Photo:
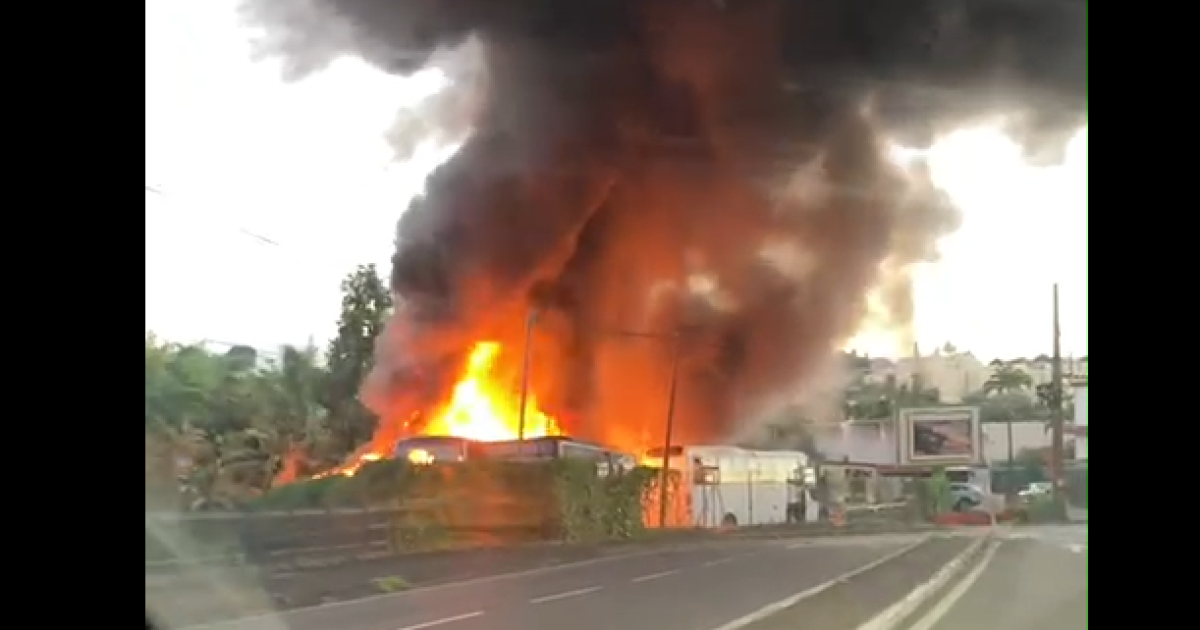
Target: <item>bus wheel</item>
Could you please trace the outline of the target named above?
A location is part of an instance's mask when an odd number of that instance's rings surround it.
[[[722,527],[737,527],[738,525],[737,517],[732,513],[726,513],[722,520]]]

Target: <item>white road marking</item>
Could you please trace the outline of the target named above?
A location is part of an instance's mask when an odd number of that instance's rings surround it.
[[[227,620],[181,627],[177,630],[208,630],[245,627],[244,624],[253,624],[264,622],[289,625],[314,612],[344,607],[355,607],[377,600],[395,600],[421,596],[430,592],[457,589],[498,582],[606,563],[610,563],[677,550],[691,550],[690,546],[681,545],[673,547],[652,548],[641,551],[618,554],[585,560],[510,572],[453,582],[432,585],[405,591],[377,594],[362,598],[336,601],[298,608],[285,612],[265,612]]]
[[[797,549],[807,547],[813,544],[811,541],[803,541],[799,542],[793,543],[787,546],[788,549]]]
[[[1071,526],[1063,527],[1046,526],[1039,529],[1020,531],[1004,530],[1003,539],[1014,540],[1031,540],[1061,548],[1069,552],[1081,554],[1087,553],[1087,528],[1079,528]]]
[[[734,557],[725,557],[709,561],[704,563],[703,567],[711,567],[716,566],[732,561]]]
[[[651,574],[643,575],[632,579],[631,581],[635,583],[643,582],[669,576],[678,573],[679,569],[675,569]]]
[[[418,630],[455,622],[464,620],[480,616],[484,614],[482,611],[474,611],[476,612],[462,614],[407,626],[397,629],[400,630]]]
[[[962,580],[924,615],[911,626],[908,630],[929,630],[948,613],[951,609],[980,577],[996,553],[1001,543],[997,543],[988,549],[978,565],[973,568]]]
[[[906,595],[874,617],[858,627],[858,630],[893,630],[909,617],[923,604],[941,592],[962,570],[964,564],[976,551],[980,545],[987,544],[989,538],[979,538],[966,549],[952,559],[928,580],[919,585]],[[992,543],[986,551],[993,553],[998,543]],[[989,554],[983,559],[984,563],[991,558]]]
[[[601,590],[602,586],[593,586],[549,595],[531,599],[528,602],[535,605],[591,593],[596,591]]]
[[[859,575],[877,567],[910,551],[931,538],[927,534],[916,541],[882,557],[823,583],[766,606],[716,628],[715,630],[738,630],[808,598],[816,595],[838,584],[849,580]]]

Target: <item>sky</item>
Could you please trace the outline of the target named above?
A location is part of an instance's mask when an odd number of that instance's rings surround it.
[[[356,265],[374,263],[387,275],[396,221],[433,161],[425,153],[409,164],[394,164],[382,135],[398,108],[437,88],[430,73],[408,79],[385,75],[354,59],[342,59],[327,71],[298,84],[284,84],[274,63],[252,63],[245,31],[238,26],[232,0],[146,0],[146,185],[160,192],[146,192],[146,329],[173,341],[247,344],[264,349],[313,341],[322,345],[333,335],[340,302],[339,283]],[[1049,353],[1051,341],[1051,284],[1060,283],[1063,354],[1086,355],[1086,128],[1074,141],[1064,166],[1039,169],[1024,166],[1015,145],[996,132],[976,127],[943,138],[928,154],[936,181],[950,193],[965,213],[962,229],[942,242],[942,261],[918,270],[916,334],[923,351],[950,342],[985,359]],[[888,340],[865,334],[856,345],[873,354],[892,354]]]

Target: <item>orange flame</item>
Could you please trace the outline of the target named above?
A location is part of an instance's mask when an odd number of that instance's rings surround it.
[[[518,440],[520,420],[520,395],[501,385],[494,372],[502,348],[499,342],[485,341],[475,344],[459,378],[453,389],[452,397],[420,432],[424,435],[450,436],[482,441]],[[394,437],[398,432],[381,428],[376,433],[376,438],[356,451],[340,466],[315,477],[319,478],[335,474],[351,476],[364,464],[386,458],[395,446]],[[533,438],[563,434],[554,418],[539,409],[536,397],[531,392],[527,394],[524,437]]]
[[[463,374],[455,386],[451,400],[423,430],[425,435],[445,435],[483,441],[516,440],[519,436],[520,414],[519,395],[506,391],[493,379],[493,371],[501,350],[500,344],[495,342],[479,342],[472,350]],[[554,419],[540,410],[535,396],[530,392],[527,396],[524,437],[531,438],[562,434]]]

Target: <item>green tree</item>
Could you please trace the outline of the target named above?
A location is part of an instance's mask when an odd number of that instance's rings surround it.
[[[254,371],[257,367],[259,358],[258,351],[252,347],[244,345],[235,345],[228,350],[220,360],[223,368],[229,373],[234,374],[246,374]]]
[[[327,469],[341,460],[346,454],[343,446],[336,444],[329,423],[328,396],[326,392],[330,382],[329,372],[321,365],[317,347],[311,344],[303,348],[287,346],[281,348],[277,359],[271,363],[269,394],[272,398],[274,436],[282,445],[283,457],[292,459],[296,474],[304,476]]]
[[[1061,382],[1057,384],[1051,383],[1047,383],[1039,384],[1035,389],[1035,394],[1039,406],[1047,410],[1053,410],[1057,404],[1061,404],[1065,407],[1068,403],[1065,390]]]
[[[898,409],[910,407],[920,407],[939,404],[940,400],[940,392],[935,388],[926,387],[919,376],[914,377],[907,383],[898,384],[895,376],[889,376],[882,382],[864,382],[860,380],[847,389],[843,407],[846,418],[852,420],[883,420],[893,418]]]
[[[324,383],[324,370],[317,365],[315,347],[300,349],[286,346],[280,349],[277,361],[259,362],[257,350],[242,345],[224,354],[214,354],[201,347],[171,345],[149,334],[146,339],[146,464],[147,500],[158,507],[177,505],[192,509],[229,505],[247,500],[269,487],[275,472],[294,445],[307,446],[324,433],[318,395]]]
[[[310,343],[306,348],[287,345],[280,347],[277,357],[268,362],[268,370],[260,372],[259,393],[266,398],[269,413],[272,417],[271,426],[282,435],[294,438],[301,438],[312,430],[326,415],[322,405],[323,389],[328,381],[328,374],[319,363],[319,349]]]
[[[1001,364],[995,367],[992,374],[984,384],[983,390],[986,395],[1011,393],[1029,389],[1032,385],[1032,379],[1028,373],[1014,366]]]
[[[382,329],[391,307],[391,295],[373,266],[357,268],[343,283],[342,313],[338,323],[338,335],[330,342],[323,366],[317,348],[284,346],[274,355],[240,344],[223,353],[213,353],[203,347],[172,344],[148,333],[145,340],[146,500],[160,507],[174,503],[190,509],[230,506],[251,499],[270,487],[278,472],[287,465],[292,473],[307,475],[341,461],[355,445],[372,435],[374,419],[358,401],[357,393],[372,364],[375,339]]]
[[[1039,417],[1036,410],[1032,399],[1028,394],[1019,392],[1011,392],[986,395],[980,392],[963,398],[965,403],[979,405],[981,422],[990,422],[1028,421]]]
[[[203,426],[211,423],[215,393],[224,377],[221,365],[212,355],[202,348],[191,346],[182,346],[161,341],[153,335],[146,335],[146,422],[148,430],[152,427],[179,429],[189,422]]]
[[[325,393],[325,401],[331,416],[330,428],[347,452],[370,437],[374,429],[375,418],[359,401],[358,392],[373,364],[375,340],[381,332],[392,307],[391,293],[373,265],[358,266],[342,283],[342,307],[337,329],[337,335],[330,344],[326,360],[329,376]]]

